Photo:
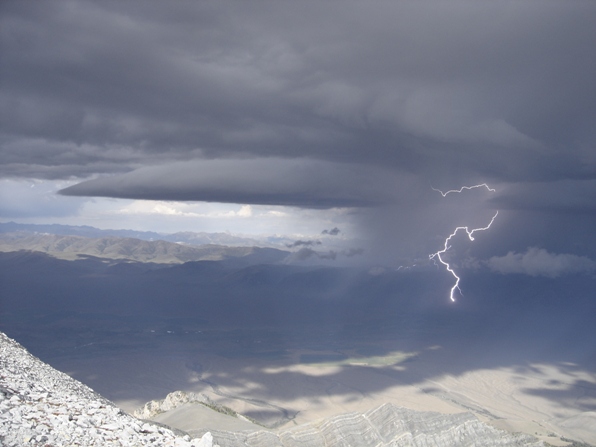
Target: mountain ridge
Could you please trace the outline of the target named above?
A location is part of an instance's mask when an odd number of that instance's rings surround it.
[[[82,255],[99,257],[111,259],[127,259],[141,262],[174,263],[178,264],[193,261],[207,260],[218,261],[233,258],[252,258],[254,262],[273,263],[280,262],[288,256],[290,252],[273,248],[240,246],[232,247],[222,245],[208,244],[194,246],[160,240],[150,241],[127,237],[110,236],[99,238],[93,238],[82,236],[31,233],[26,232],[0,233],[0,251],[10,252],[21,250],[27,250],[47,253],[59,258],[74,259]]]
[[[148,241],[162,240],[167,242],[180,243],[192,245],[201,245],[210,244],[232,246],[246,246],[281,247],[286,241],[284,237],[263,238],[235,235],[224,232],[198,232],[184,231],[172,233],[164,233],[126,229],[101,229],[86,225],[81,226],[57,224],[28,224],[12,222],[0,222],[0,233],[15,233],[52,234],[66,236],[77,236],[93,238],[114,237],[133,238]]]

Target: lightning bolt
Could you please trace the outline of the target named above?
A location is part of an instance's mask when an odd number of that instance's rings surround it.
[[[456,228],[446,239],[442,250],[436,252],[428,256],[433,260],[438,259],[440,263],[444,265],[447,271],[452,274],[455,279],[455,283],[450,291],[450,298],[452,302],[455,302],[454,294],[457,289],[461,294],[461,289],[459,288],[460,278],[455,272],[448,262],[445,261],[442,257],[451,247],[449,244],[450,240],[457,235],[457,233],[461,230],[465,231],[470,241],[474,241],[474,233],[480,231],[484,231],[490,228],[498,214],[497,210],[487,226],[470,230],[467,226],[461,226]],[[433,188],[432,189],[441,193],[443,197],[450,193],[460,193],[464,190],[469,190],[477,188],[486,187],[490,192],[494,192],[496,190],[491,188],[485,183],[472,186],[464,186],[457,190],[450,190],[446,192]]]
[[[484,184],[480,184],[471,186],[464,186],[462,187],[458,190],[451,190],[444,192],[431,186],[431,188],[435,191],[439,192],[444,197],[445,197],[450,193],[460,193],[464,190],[468,190],[485,187],[488,191],[493,192],[497,190],[490,188],[486,183],[482,183]]]

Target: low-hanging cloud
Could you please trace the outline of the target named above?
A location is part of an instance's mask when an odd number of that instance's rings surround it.
[[[350,248],[350,249],[342,251],[342,255],[343,254],[347,257],[352,257],[361,255],[364,253],[364,249],[362,248]]]
[[[337,251],[331,250],[325,252],[317,251],[307,247],[303,247],[291,255],[291,259],[294,261],[304,261],[310,258],[316,258],[324,260],[335,260],[337,257]]]
[[[323,230],[321,234],[335,236],[339,234],[340,233],[340,229],[336,227],[332,228],[334,229],[326,230],[328,229]]]
[[[289,259],[293,261],[305,261],[311,258],[316,258],[322,260],[330,260],[334,261],[340,257],[351,258],[355,256],[359,256],[364,253],[364,249],[360,248],[353,248],[337,251],[338,250],[318,251],[308,247],[303,247],[291,255]]]
[[[306,246],[321,245],[322,243],[321,241],[315,240],[298,240],[290,244],[286,244],[287,249],[288,248],[294,248],[300,246]]]
[[[576,273],[587,273],[596,271],[596,261],[584,256],[579,256],[571,254],[556,254],[550,253],[544,249],[535,247],[531,247],[524,253],[509,252],[507,255],[500,257],[493,257],[486,261],[486,265],[493,271],[503,274],[524,274],[532,276],[543,276],[553,278],[558,277],[562,275]]]

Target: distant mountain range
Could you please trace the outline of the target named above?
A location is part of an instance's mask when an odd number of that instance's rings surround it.
[[[164,235],[154,232],[149,232],[129,230],[104,230],[89,226],[78,226],[54,224],[26,224],[11,222],[0,223],[0,233],[6,233],[23,232],[47,234],[79,236],[86,237],[95,238],[112,236],[117,237],[126,237],[147,240],[163,239]]]
[[[0,228],[0,251],[8,252],[22,250],[38,251],[65,259],[75,259],[81,256],[92,256],[113,259],[125,259],[142,262],[167,263],[180,263],[203,260],[217,261],[233,258],[242,258],[249,263],[277,263],[286,258],[291,252],[274,248],[261,247],[258,241],[222,233],[178,233],[170,235],[161,235],[151,232],[137,232],[130,230],[102,230],[87,226],[43,225],[36,225],[9,223],[1,223]]]
[[[78,226],[54,224],[26,224],[11,222],[0,223],[0,234],[20,232],[43,234],[77,236],[89,238],[104,238],[108,237],[131,238],[147,241],[155,241],[159,240],[169,242],[196,245],[214,244],[216,245],[254,247],[282,247],[287,243],[293,242],[293,240],[278,237],[256,238],[232,235],[228,233],[186,232],[179,232],[167,234],[148,231],[100,229],[90,226]]]

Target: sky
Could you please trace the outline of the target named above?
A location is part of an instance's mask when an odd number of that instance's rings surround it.
[[[288,234],[304,240],[329,235],[330,230],[364,260],[392,265],[414,265],[442,248],[446,238],[457,226],[485,227],[498,210],[492,226],[469,241],[461,232],[453,240],[453,253],[462,265],[481,265],[499,272],[551,276],[596,270],[596,3],[592,1],[413,2],[224,1],[52,1],[42,2],[6,0],[0,3],[0,222],[57,223],[166,232],[201,231],[252,234]],[[440,193],[478,184],[490,185],[445,195]]]

